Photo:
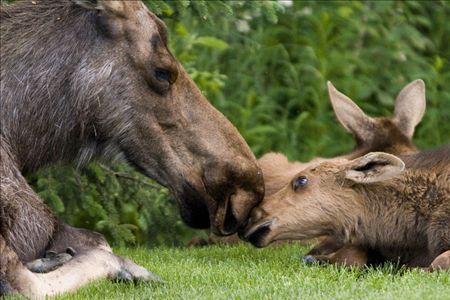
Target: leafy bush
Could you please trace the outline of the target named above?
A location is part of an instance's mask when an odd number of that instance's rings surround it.
[[[70,224],[79,227],[88,228],[105,234],[107,239],[117,245],[143,244],[154,245],[182,245],[193,236],[193,232],[186,227],[179,218],[175,201],[169,194],[167,190],[157,185],[150,180],[136,172],[124,164],[117,164],[112,167],[108,167],[100,163],[93,163],[81,170],[76,170],[69,167],[59,167],[42,171],[30,178],[30,182],[38,193],[57,214]]]
[[[424,78],[427,88],[427,113],[416,133],[416,143],[423,149],[450,142],[450,60],[450,6],[448,2],[394,1],[367,2],[353,1],[293,1],[292,6],[284,6],[276,1],[178,1],[146,1],[152,9],[162,17],[171,31],[171,48],[212,103],[234,123],[258,156],[269,151],[278,151],[286,154],[292,159],[308,160],[315,156],[330,156],[350,150],[353,144],[351,137],[337,124],[327,96],[326,81],[331,79],[337,88],[351,97],[369,114],[379,116],[392,114],[395,97],[402,87],[416,78]],[[30,181],[41,196],[63,219],[76,226],[93,229],[104,233],[110,241],[116,244],[163,244],[180,245],[196,233],[186,228],[179,219],[176,205],[166,191],[121,163],[110,167],[94,162],[81,170],[58,168],[43,171],[31,177]]]
[[[227,41],[230,46],[227,50],[213,54],[203,51],[197,55],[197,62],[208,69],[217,70],[228,78],[223,89],[212,98],[215,104],[235,124],[258,155],[273,149],[287,154],[292,158],[306,160],[319,155],[334,155],[351,149],[352,139],[336,122],[327,96],[326,81],[331,80],[342,91],[357,101],[364,110],[373,115],[389,115],[392,111],[395,97],[402,87],[416,78],[424,79],[427,86],[427,114],[416,134],[416,141],[420,147],[424,148],[449,142],[450,92],[447,85],[450,79],[450,49],[449,45],[450,27],[448,20],[450,9],[448,2],[412,2],[384,1],[376,2],[340,1],[336,2],[294,1],[293,6],[279,15],[279,21],[275,26],[258,17],[250,17],[247,21],[251,30],[247,32],[219,30],[213,27],[200,27],[201,32]]]

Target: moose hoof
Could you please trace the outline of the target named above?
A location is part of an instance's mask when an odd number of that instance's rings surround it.
[[[138,265],[127,259],[123,259],[122,266],[121,270],[117,273],[115,280],[122,282],[132,282],[136,283],[143,282],[149,282],[164,283],[164,281],[157,275]]]
[[[321,262],[313,256],[311,255],[307,255],[302,258],[302,262],[305,264],[313,264]]]
[[[47,251],[44,257],[45,258],[37,259],[27,263],[26,266],[31,272],[38,273],[47,273],[56,269],[72,259],[76,252],[71,248],[67,248],[65,252],[61,253],[57,253],[53,251]]]
[[[11,287],[11,285],[5,280],[1,278],[0,279],[0,298],[4,299],[3,298],[3,296],[12,295],[15,293],[17,293],[17,291]]]
[[[114,280],[118,282],[134,282],[132,274],[125,270],[120,270],[117,275],[117,276]]]

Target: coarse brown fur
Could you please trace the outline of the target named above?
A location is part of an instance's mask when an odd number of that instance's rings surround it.
[[[251,151],[237,131],[224,116],[210,105],[183,68],[170,52],[167,45],[167,31],[163,22],[150,12],[141,1],[65,0],[59,1],[38,0],[34,1],[18,1],[12,5],[2,4],[0,13],[1,23],[1,88],[0,175],[1,179],[0,220],[0,233],[6,249],[13,251],[22,264],[42,256],[46,250],[60,250],[72,246],[80,258],[84,252],[96,253],[98,249],[111,251],[101,235],[68,226],[57,219],[26,182],[25,175],[52,164],[74,162],[79,166],[98,157],[109,158],[122,157],[143,173],[169,188],[178,201],[182,218],[189,225],[196,228],[211,228],[218,234],[231,234],[246,220],[250,210],[261,200],[264,192],[262,174]],[[12,274],[1,270],[0,282],[18,283],[8,279]],[[23,286],[12,286],[20,291]],[[116,264],[117,269],[124,265]]]
[[[371,153],[351,161],[346,160],[323,163],[317,166],[306,169],[295,176],[290,184],[272,196],[265,198],[261,205],[252,212],[251,223],[247,226],[246,238],[258,246],[265,246],[271,242],[282,239],[306,239],[324,235],[333,236],[346,247],[327,257],[327,261],[351,265],[360,265],[373,262],[391,261],[413,267],[430,267],[434,269],[449,269],[450,265],[446,263],[450,249],[450,145],[440,149],[397,157],[389,154],[379,152]],[[298,186],[297,178],[304,176],[309,182],[304,186]],[[367,253],[367,257],[362,256],[355,258],[354,249],[366,250],[355,254]]]

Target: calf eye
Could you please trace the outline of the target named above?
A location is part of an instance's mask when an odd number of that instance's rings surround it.
[[[294,180],[292,184],[294,191],[298,191],[297,190],[306,186],[308,182],[308,180],[306,176],[300,176],[295,179]]]
[[[170,71],[164,69],[158,68],[155,70],[155,74],[154,74],[156,78],[157,79],[161,81],[167,81],[170,85],[172,82],[172,75]]]

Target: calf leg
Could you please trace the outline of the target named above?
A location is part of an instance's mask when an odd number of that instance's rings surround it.
[[[336,238],[332,236],[326,236],[323,240],[306,254],[307,255],[327,255],[337,251],[344,246],[344,244]]]
[[[440,213],[435,215],[431,221],[431,224],[428,229],[428,235],[429,243],[428,247],[431,253],[439,254],[432,262],[430,266],[430,270],[449,270],[450,268],[450,204],[446,203],[441,209]]]
[[[435,270],[450,270],[450,250],[449,250],[445,252],[436,257],[433,261],[430,266],[430,269],[434,271]]]
[[[366,265],[368,261],[368,257],[366,249],[352,245],[348,245],[343,247],[334,253],[330,255],[330,262],[334,264],[357,267],[362,267]]]
[[[368,260],[367,250],[357,246],[347,245],[334,252],[330,254],[324,255],[308,255],[303,259],[307,262],[324,262],[333,264],[346,266],[353,267],[362,267],[367,264]]]

